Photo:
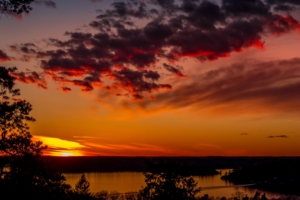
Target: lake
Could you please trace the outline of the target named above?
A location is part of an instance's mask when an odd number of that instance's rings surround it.
[[[91,173],[85,173],[86,178],[90,183],[90,188],[91,192],[97,192],[102,190],[106,190],[109,192],[113,191],[117,191],[121,193],[132,192],[132,191],[136,192],[140,190],[145,185],[144,178],[143,174],[138,172],[113,172],[109,173],[97,172]],[[227,181],[222,180],[221,177],[223,175],[231,169],[218,169],[221,173],[221,174],[210,176],[194,176],[194,178],[198,183],[199,187],[203,188],[200,194],[201,195],[207,194],[211,196],[220,197],[224,196],[226,197],[230,197],[238,192],[248,194],[248,196],[253,196],[257,190],[253,188],[240,186],[237,187],[233,184]],[[68,183],[74,188],[76,183],[79,179],[82,173],[64,173]],[[268,198],[275,198],[280,196],[280,194],[271,192],[265,192],[267,197]],[[217,187],[226,187],[224,188],[215,188]],[[265,191],[259,190],[263,193]]]

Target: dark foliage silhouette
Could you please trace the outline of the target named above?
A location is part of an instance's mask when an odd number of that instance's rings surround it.
[[[256,164],[249,164],[242,167],[236,168],[230,173],[223,176],[222,175],[222,179],[230,181],[236,183],[257,183],[256,187],[267,190],[291,194],[295,194],[299,195],[300,193],[299,189],[300,181],[300,174],[299,170],[300,166],[300,161],[296,158],[279,158],[268,162],[264,162]]]
[[[197,200],[229,200],[268,200],[268,199],[265,194],[261,194],[261,193],[257,191],[254,195],[253,197],[248,197],[248,195],[241,192],[237,192],[230,197],[221,197],[215,198],[214,196],[210,196],[207,194],[206,194],[201,197],[197,198]],[[284,200],[285,199],[290,199],[286,197],[281,197],[277,199],[279,200],[280,199]]]
[[[41,157],[43,150],[47,147],[42,145],[42,141],[34,142],[30,133],[29,128],[26,122],[35,121],[35,119],[29,115],[32,108],[31,104],[25,100],[21,100],[15,97],[20,96],[20,91],[14,88],[15,84],[15,78],[9,74],[15,72],[17,68],[10,68],[0,67],[0,129],[1,133],[0,142],[0,180],[1,196],[5,199],[11,199],[26,198],[34,200],[39,199],[49,200],[52,199],[65,199],[71,187],[65,183],[65,177],[57,172],[47,168]]]
[[[32,9],[32,3],[40,4],[44,4],[46,6],[54,8],[56,7],[56,3],[51,0],[0,0],[0,14],[15,14],[19,15],[25,13],[29,13]]]
[[[84,174],[82,174],[81,177],[77,183],[76,183],[74,191],[74,199],[79,200],[86,200],[93,199],[92,195],[89,188],[90,186],[89,180],[88,182]]]
[[[196,200],[196,195],[200,192],[200,188],[196,187],[198,183],[190,176],[185,175],[186,173],[186,169],[184,166],[177,163],[161,163],[157,165],[152,165],[152,171],[144,173],[145,177],[146,186],[139,192],[139,199],[144,200],[163,200],[167,199],[172,200]]]
[[[32,8],[30,4],[35,0],[0,0],[0,12],[3,13],[7,13],[5,12],[19,14],[25,13],[29,13],[32,9]]]

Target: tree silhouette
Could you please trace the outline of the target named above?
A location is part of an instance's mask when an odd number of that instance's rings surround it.
[[[81,177],[77,183],[76,183],[74,191],[74,199],[83,200],[93,199],[92,195],[89,188],[90,186],[89,180],[88,182],[87,179],[86,179],[84,174],[82,174]]]
[[[32,143],[31,139],[32,135],[28,132],[29,128],[26,122],[32,122],[36,120],[28,114],[32,109],[31,104],[27,101],[15,98],[20,95],[20,90],[14,88],[15,84],[15,78],[9,74],[17,70],[14,68],[10,68],[0,67],[0,130],[1,134],[0,143],[0,151],[1,155],[12,156],[22,156],[29,153],[37,155],[41,155],[41,151],[46,147],[43,147],[41,142]]]
[[[57,172],[47,168],[41,157],[43,150],[47,147],[42,145],[42,142],[33,142],[27,123],[29,121],[35,121],[35,119],[29,115],[32,108],[31,104],[25,100],[21,100],[15,97],[20,96],[20,91],[14,88],[15,84],[15,78],[10,74],[17,70],[16,68],[10,68],[0,67],[0,129],[1,133],[0,140],[0,153],[1,157],[0,168],[0,184],[1,196],[11,199],[26,198],[33,200],[38,199],[60,199],[66,196],[70,190],[70,186],[65,183],[65,177]]]
[[[85,195],[90,194],[89,188],[90,186],[90,184],[86,179],[84,174],[82,174],[80,179],[79,180],[76,184],[75,187],[75,191],[76,193]]]
[[[3,13],[7,13],[5,12],[19,14],[25,13],[29,13],[32,9],[32,8],[30,4],[35,0],[0,0],[0,12]]]
[[[17,162],[18,158],[25,157],[29,155],[34,156],[41,156],[42,150],[46,148],[41,142],[32,142],[32,137],[29,131],[28,132],[29,128],[26,122],[31,121],[31,122],[36,120],[28,114],[32,111],[32,107],[30,103],[24,100],[17,99],[16,97],[20,95],[20,90],[14,88],[15,84],[15,78],[9,74],[17,70],[14,68],[10,68],[0,67],[0,130],[1,134],[0,139],[0,155],[4,156],[7,160],[5,165],[0,166],[1,170],[0,171],[2,176],[4,172],[4,167],[7,167],[8,163],[10,168],[16,167],[12,163],[8,162],[8,160]]]
[[[174,163],[163,163],[156,165],[152,165],[150,172],[144,172],[145,178],[146,186],[140,190],[139,195],[139,199],[144,200],[166,200],[164,199],[173,200],[195,200],[196,198],[195,196],[200,192],[200,188],[196,187],[197,183],[192,177],[187,175],[187,172],[185,167],[181,165]]]

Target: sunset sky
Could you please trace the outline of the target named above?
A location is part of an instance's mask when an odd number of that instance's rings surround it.
[[[19,15],[1,14],[0,66],[17,67],[18,71],[12,75],[17,78],[17,86],[21,91],[21,98],[25,99],[33,105],[32,115],[38,120],[29,126],[35,140],[42,140],[48,147],[44,155],[67,156],[99,155],[104,156],[300,156],[300,1],[296,0],[170,0],[56,0],[51,3],[44,1],[32,4],[33,10],[28,14]]]

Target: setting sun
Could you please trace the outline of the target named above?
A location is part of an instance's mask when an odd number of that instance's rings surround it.
[[[46,137],[42,136],[34,136],[34,140],[38,140],[43,142],[44,145],[47,145],[48,148],[46,149],[44,154],[46,155],[57,156],[64,156],[62,157],[71,156],[82,156],[85,154],[81,151],[85,148],[87,148],[84,145],[80,144],[77,142],[59,139],[59,138]]]
[[[71,151],[54,151],[50,152],[50,154],[48,155],[53,156],[60,156],[64,157],[77,156],[83,156],[82,152],[74,150],[69,150]]]

